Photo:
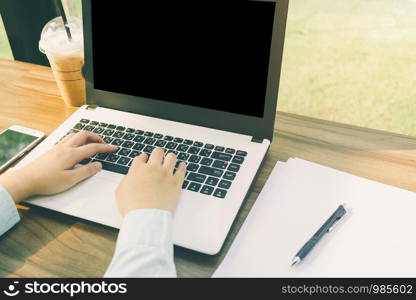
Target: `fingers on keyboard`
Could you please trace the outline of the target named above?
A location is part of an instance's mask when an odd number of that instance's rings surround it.
[[[102,137],[104,142],[120,148],[113,153],[100,153],[84,160],[79,164],[84,164],[95,161],[101,161],[104,170],[122,174],[126,174],[133,163],[162,163],[171,168],[175,174],[179,169],[185,179],[182,184],[183,189],[222,199],[226,197],[227,193],[231,188],[248,155],[247,151],[197,141],[129,127],[85,119],[81,119],[68,133],[75,133],[81,131],[91,132],[88,136],[94,135],[96,139]],[[181,162],[186,163],[182,168]]]

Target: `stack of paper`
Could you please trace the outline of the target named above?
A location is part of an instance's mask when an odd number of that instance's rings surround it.
[[[286,163],[278,163],[274,169],[224,260],[213,277],[416,277],[416,197],[415,193],[365,179],[299,159],[291,159]],[[300,264],[294,267],[289,265],[297,252],[331,215],[339,205],[344,203],[347,209],[347,216],[328,234],[318,244]]]

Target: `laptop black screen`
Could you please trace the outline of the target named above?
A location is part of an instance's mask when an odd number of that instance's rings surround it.
[[[135,1],[133,6],[129,1],[104,1],[92,0],[92,24],[94,83],[95,89],[195,106],[263,118],[275,6],[274,2],[251,1]]]

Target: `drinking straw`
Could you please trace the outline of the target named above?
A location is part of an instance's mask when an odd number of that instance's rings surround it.
[[[69,40],[70,42],[72,39],[72,37],[70,29],[68,23],[66,15],[62,4],[61,0],[56,0],[55,2],[59,13],[62,17],[64,24],[65,29]]]

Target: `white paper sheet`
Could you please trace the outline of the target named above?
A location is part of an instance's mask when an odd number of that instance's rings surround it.
[[[290,159],[286,165],[277,164],[224,260],[213,277],[416,277],[416,271],[416,194],[411,192],[365,179],[299,159]],[[300,265],[293,267],[289,267],[293,257],[304,244],[342,203],[346,204],[348,214],[340,224],[320,242]]]

